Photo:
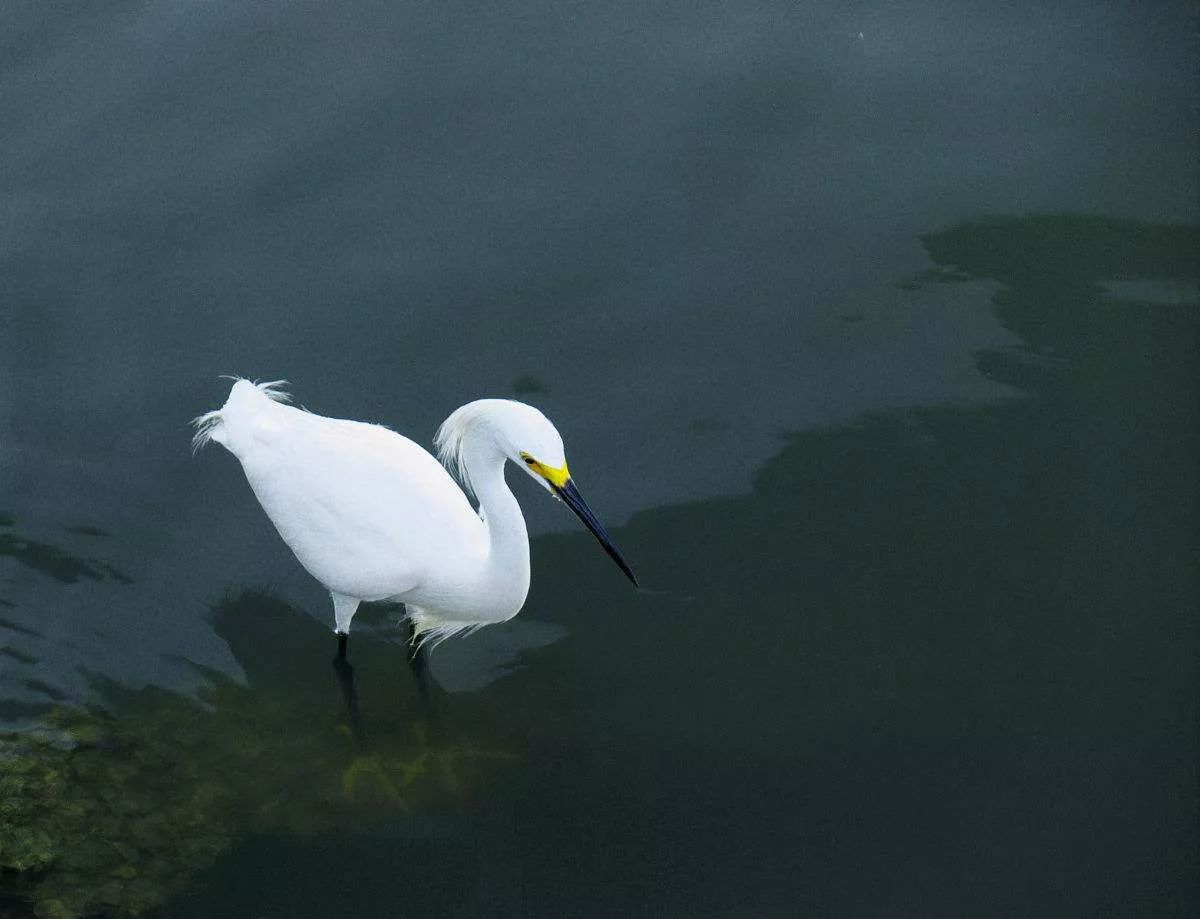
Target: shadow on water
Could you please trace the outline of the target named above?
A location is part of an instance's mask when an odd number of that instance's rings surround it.
[[[79,556],[52,544],[26,538],[14,532],[0,532],[0,556],[8,556],[23,566],[46,575],[62,583],[76,583],[82,578],[93,580],[110,579],[126,585],[134,583],[133,579],[109,563]],[[98,537],[106,535],[102,530],[88,526],[71,527],[67,532],[90,537]],[[6,528],[13,527],[17,521],[9,515],[0,512],[0,525]]]
[[[1195,278],[1198,228],[1055,216],[971,221],[923,238],[942,284],[952,274],[1001,282],[995,305],[1004,322],[1033,347],[979,355],[984,371],[1031,394],[999,405],[880,413],[854,425],[800,434],[757,475],[752,495],[649,511],[618,535],[652,593],[629,599],[581,535],[549,536],[538,544],[531,610],[567,625],[572,639],[531,655],[530,669],[497,688],[507,710],[531,720],[547,748],[540,788],[523,809],[527,900],[536,914],[641,914],[654,906],[675,914],[992,915],[1186,915],[1196,903],[1196,737],[1197,310],[1104,299],[1100,282],[1113,277]]]
[[[631,595],[583,533],[537,539],[528,615],[567,626],[570,638],[526,654],[527,668],[481,692],[447,699],[457,742],[421,736],[401,648],[369,637],[353,639],[362,742],[347,727],[327,629],[268,597],[244,596],[219,607],[214,622],[248,675],[249,688],[212,676],[204,707],[164,692],[111,690],[115,714],[65,713],[43,739],[10,739],[3,780],[22,788],[1,852],[11,870],[14,834],[27,863],[5,878],[49,917],[71,890],[87,889],[90,904],[123,916],[191,884],[159,914],[168,917],[468,915],[1194,915],[1198,735],[1196,731],[1197,309],[1106,298],[1102,280],[1195,278],[1200,229],[1057,216],[971,220],[922,239],[936,269],[904,285],[994,279],[999,316],[1030,346],[979,355],[981,370],[1029,394],[1002,404],[875,414],[852,425],[794,435],[756,478],[752,494],[646,511],[616,535],[648,589]]]
[[[370,838],[394,845],[410,835],[451,838],[463,834],[457,815],[470,809],[481,783],[500,779],[516,762],[511,743],[503,745],[471,699],[457,709],[455,731],[429,730],[417,708],[402,648],[367,636],[356,640],[353,659],[363,711],[361,732],[351,730],[332,666],[334,643],[329,631],[305,614],[265,595],[246,592],[214,609],[213,627],[230,645],[248,680],[244,686],[211,671],[199,701],[157,688],[132,691],[96,678],[105,699],[105,710],[55,709],[39,731],[0,737],[0,796],[5,818],[0,827],[0,904],[11,914],[51,917],[141,914],[175,894],[247,834],[314,840]]]
[[[1138,263],[1139,226],[1079,217],[970,222],[924,239],[933,259],[1006,284],[995,298],[1002,320],[1041,349],[983,353],[978,362],[991,375],[1036,395],[996,405],[881,413],[847,426],[798,434],[756,477],[753,494],[650,511],[635,518],[621,534],[646,583],[671,589],[631,601],[610,589],[606,570],[589,562],[587,540],[574,534],[542,539],[530,607],[557,610],[574,637],[527,674],[531,681],[556,661],[594,677],[569,682],[603,688],[590,725],[571,719],[583,734],[646,723],[652,736],[708,745],[808,748],[868,728],[907,730],[914,725],[976,724],[1050,734],[1087,727],[1091,736],[1177,723],[1191,701],[1186,681],[1195,636],[1187,610],[1196,574],[1190,563],[1196,511],[1196,311],[1105,301],[1096,282],[1118,271],[1193,272],[1200,238],[1194,228],[1144,227],[1154,259]],[[647,681],[682,687],[692,713],[651,703]],[[607,597],[600,609],[562,602],[574,594]],[[772,701],[746,718],[747,701]],[[1050,686],[1059,705],[1044,705]]]

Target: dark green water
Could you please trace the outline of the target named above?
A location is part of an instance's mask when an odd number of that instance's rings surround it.
[[[326,628],[272,598],[248,593],[221,607],[213,622],[248,675],[249,689],[226,686],[210,713],[158,691],[116,696],[112,743],[74,753],[178,778],[125,815],[110,801],[114,829],[155,884],[187,886],[160,916],[771,914],[1186,915],[1195,905],[1196,729],[1197,319],[1194,307],[1105,299],[1096,282],[1105,277],[1194,280],[1197,229],[1077,217],[978,219],[923,237],[933,262],[1000,282],[995,309],[1030,347],[980,354],[980,368],[1026,393],[996,406],[881,412],[847,425],[793,435],[756,475],[751,494],[642,512],[617,534],[653,590],[633,596],[597,560],[585,534],[538,538],[530,612],[566,627],[570,637],[524,656],[525,669],[480,693],[440,697],[443,718],[431,739],[413,739],[422,718],[395,646],[365,638],[354,647],[363,736],[351,737],[328,661],[332,650]],[[132,827],[161,809],[190,829],[182,838],[138,836]],[[209,848],[186,858],[176,847],[196,834]],[[403,766],[435,752],[409,786]],[[206,786],[218,802],[196,803]]]
[[[1200,911],[1199,622],[1200,297],[1195,9],[1111,2],[1045,7],[914,4],[395,6],[14,4],[0,12],[0,167],[9,218],[0,231],[0,915],[16,919],[469,916],[1188,916]],[[429,723],[404,662],[398,609],[367,607],[354,622],[355,713],[335,672],[327,600],[278,541],[228,455],[188,456],[186,420],[223,399],[222,371],[292,379],[298,400],[325,414],[383,420],[421,441],[461,401],[504,394],[539,404],[564,432],[573,471],[643,581],[636,593],[568,517],[514,482],[533,527],[533,589],[521,616],[434,652],[436,723]]]

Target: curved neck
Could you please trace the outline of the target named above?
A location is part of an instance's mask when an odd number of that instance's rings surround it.
[[[504,478],[505,457],[487,440],[464,444],[464,465],[478,499],[481,513],[488,532],[489,549],[481,586],[499,600],[515,602],[514,612],[522,605],[528,591],[530,576],[528,532],[520,507]]]

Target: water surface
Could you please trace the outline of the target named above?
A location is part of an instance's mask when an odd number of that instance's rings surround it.
[[[297,916],[492,915],[1185,915],[1195,911],[1196,273],[1195,10],[1099,3],[1058,10],[980,5],[612,6],[78,4],[53,10],[18,2],[0,14],[5,219],[0,241],[0,714],[6,725],[3,906],[15,915]],[[327,600],[273,534],[228,455],[189,456],[186,420],[224,399],[220,372],[291,379],[299,401],[322,413],[384,421],[427,443],[439,419],[467,398],[508,394],[539,404],[564,431],[573,469],[647,587],[634,594],[569,517],[517,482],[535,532],[533,593],[518,620],[437,650],[440,723],[426,724],[403,664],[397,609],[366,609],[355,625],[356,721],[332,671]]]

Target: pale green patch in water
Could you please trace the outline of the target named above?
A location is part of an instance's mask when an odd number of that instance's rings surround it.
[[[517,755],[495,738],[430,731],[409,692],[360,678],[360,690],[375,716],[352,730],[328,674],[328,652],[308,666],[305,652],[320,646],[332,652],[331,636],[307,616],[263,595],[244,594],[216,610],[217,627],[244,637],[233,645],[252,682],[248,687],[211,673],[198,701],[153,687],[134,692],[111,685],[103,687],[109,710],[54,708],[35,731],[0,735],[0,875],[9,912],[53,919],[94,915],[133,916],[164,903],[248,832],[314,833],[335,830],[343,833],[420,814],[457,813],[481,787],[516,762]],[[388,643],[357,637],[352,658],[374,674],[403,668],[401,652]],[[288,673],[265,652],[264,639],[291,665],[293,681],[271,680]],[[467,715],[469,701],[455,707]]]

